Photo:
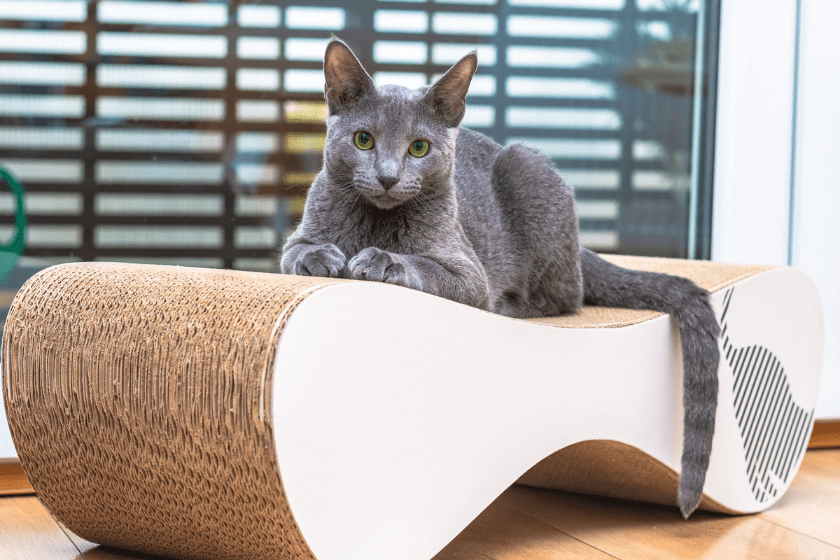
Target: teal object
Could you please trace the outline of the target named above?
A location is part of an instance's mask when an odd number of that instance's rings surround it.
[[[0,244],[0,282],[5,282],[6,277],[10,271],[14,268],[25,246],[25,236],[27,224],[26,215],[24,204],[24,190],[20,183],[13,177],[11,173],[4,168],[0,167],[0,177],[9,187],[11,191],[15,196],[17,202],[15,216],[15,223],[16,231],[14,237],[10,243],[6,244]]]

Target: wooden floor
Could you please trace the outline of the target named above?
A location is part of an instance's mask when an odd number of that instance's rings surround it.
[[[509,489],[437,556],[434,560],[466,560],[631,559],[647,560],[696,559],[840,559],[840,449],[809,450],[801,469],[787,494],[771,509],[761,514],[737,517],[699,513],[684,523],[675,509],[517,487]],[[0,557],[4,560],[114,560],[133,558],[150,560],[157,557],[100,547],[77,537],[60,526],[34,496],[0,497]]]

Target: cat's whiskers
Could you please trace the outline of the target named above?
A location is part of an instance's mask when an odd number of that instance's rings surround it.
[[[342,192],[339,198],[339,204],[342,206],[348,206],[352,200],[353,208],[358,201],[362,194],[355,188],[350,188],[343,192]]]
[[[341,206],[348,207],[350,211],[354,211],[356,208],[363,195],[357,187],[356,182],[353,178],[347,177],[348,181],[340,182],[333,182],[333,185],[338,188],[341,192],[339,203]]]
[[[430,212],[432,211],[431,201],[433,197],[427,192],[421,189],[419,193],[410,200],[411,203],[416,204],[423,213]]]
[[[423,197],[422,192],[421,194],[412,198],[409,202],[419,208],[420,213],[424,213],[431,212],[431,206],[427,198]]]

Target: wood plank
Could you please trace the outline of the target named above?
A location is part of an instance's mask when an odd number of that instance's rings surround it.
[[[840,559],[840,517],[832,513],[840,510],[840,450],[808,451],[801,468],[789,491],[773,508],[759,515],[735,517],[698,513],[686,522],[680,519],[677,509],[517,487],[509,488],[433,560],[542,560],[572,558],[603,560],[608,558],[665,560],[675,558],[778,559],[823,558]],[[0,497],[0,558],[51,560],[166,560],[158,557],[96,545],[62,530],[35,497]]]
[[[502,495],[498,502],[516,511],[522,512],[554,527],[563,532],[621,560],[671,560],[675,558],[745,560],[760,560],[839,559],[839,548],[754,516],[735,517],[705,513],[695,513],[689,521],[683,521],[676,508],[660,507],[610,499],[588,497],[514,486]]]
[[[81,538],[65,528],[67,534],[77,547],[84,552],[84,556],[85,560],[125,560],[129,559],[142,560],[172,560],[170,558],[110,547],[101,546]]]
[[[608,560],[612,557],[553,528],[530,517],[493,503],[432,560],[553,560],[563,558],[602,560]]]
[[[83,560],[83,556],[73,543],[63,531],[36,497],[31,496],[0,497],[0,558],[12,560]]]
[[[840,449],[811,450],[806,454],[801,467],[788,492],[772,507],[759,516],[778,525],[810,536],[840,548]]]
[[[0,462],[0,496],[33,494],[34,490],[28,480],[20,464],[16,462]]]
[[[85,540],[72,532],[60,522],[58,523],[79,550],[83,551],[85,560],[124,560],[128,559],[145,560],[172,560],[165,557],[152,555],[139,552],[98,545],[98,544]]]
[[[818,420],[815,423],[808,446],[809,449],[830,448],[840,448],[840,420]]]
[[[432,560],[552,560],[560,558],[578,558],[582,560],[610,560],[612,557],[574,539],[555,529],[536,520],[496,504],[492,504],[444,549]],[[150,560],[168,560],[162,557],[94,545],[68,531],[70,538],[84,551],[86,560],[122,560],[127,559]]]

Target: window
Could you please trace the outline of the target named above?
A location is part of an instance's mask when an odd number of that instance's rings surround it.
[[[331,32],[351,45],[377,83],[398,83],[415,87],[437,78],[466,52],[477,49],[480,66],[472,85],[464,124],[505,143],[521,141],[548,153],[576,192],[582,242],[598,251],[687,257],[693,250],[692,196],[702,211],[703,155],[697,148],[705,126],[703,90],[693,84],[715,70],[697,64],[713,21],[701,0],[464,0],[343,2],[320,0],[293,5],[276,2],[199,2],[105,0],[0,0],[0,164],[24,184],[28,222],[25,251],[5,280],[2,302],[7,305],[22,282],[41,267],[76,260],[108,260],[276,271],[275,252],[301,215],[307,186],[319,170],[325,137],[322,56]],[[3,212],[0,243],[14,236],[15,198],[6,187],[0,195]]]

